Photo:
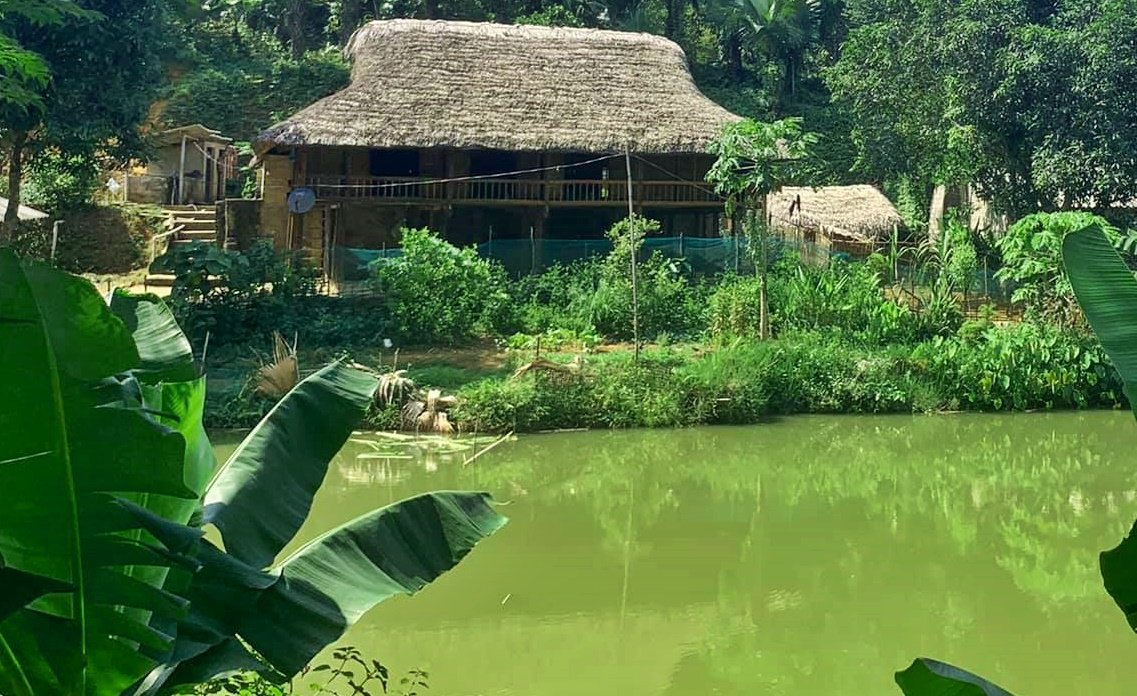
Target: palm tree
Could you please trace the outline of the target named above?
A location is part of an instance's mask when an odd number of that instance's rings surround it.
[[[807,49],[817,37],[823,8],[822,0],[728,0],[730,13],[725,45],[728,60],[736,70],[741,71],[741,52],[744,42],[751,41],[769,58],[780,63],[783,69],[783,83],[775,95],[775,103],[779,103],[782,97],[795,91],[796,79]]]

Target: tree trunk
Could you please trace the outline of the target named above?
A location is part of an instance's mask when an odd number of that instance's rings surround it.
[[[289,35],[289,42],[293,59],[299,60],[306,52],[305,22],[307,7],[307,0],[292,0],[289,6],[288,16],[286,22]]]
[[[725,49],[727,62],[729,67],[731,76],[735,83],[741,83],[745,77],[742,58],[742,49],[740,33],[736,30],[728,35]]]
[[[756,262],[760,282],[759,313],[759,336],[762,341],[770,338],[768,295],[768,266],[767,241],[768,227],[765,217],[764,206],[755,195],[751,200],[747,212],[747,239],[751,242],[757,239],[760,249]]]
[[[350,38],[359,25],[362,15],[362,9],[360,0],[342,0],[340,15],[340,41],[341,45],[346,46]]]
[[[438,0],[424,0],[424,13],[427,19],[435,19],[439,18],[440,13]]]
[[[21,189],[25,148],[27,140],[27,132],[14,132],[11,138],[8,165],[8,206],[3,221],[0,225],[0,244],[7,243],[11,240],[18,218],[19,207],[21,200]]]
[[[685,7],[685,0],[666,0],[665,5],[666,12],[665,25],[665,35],[674,41],[678,41],[682,30],[683,14]]]

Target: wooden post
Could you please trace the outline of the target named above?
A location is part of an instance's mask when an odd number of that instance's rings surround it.
[[[57,220],[53,223],[50,256],[50,261],[53,265],[56,254],[59,232],[63,221]]]
[[[208,148],[203,146],[201,148],[202,154],[202,160],[203,164],[201,172],[202,191],[203,199],[208,199],[213,195],[206,186],[206,182],[208,178],[206,174],[209,167],[209,161]],[[205,203],[210,202],[207,200],[203,200],[200,202]]]
[[[768,266],[767,237],[772,219],[767,206],[763,206],[764,210],[763,226],[759,231],[760,247],[760,261],[761,265],[760,278],[760,337],[763,341],[769,338],[768,277]],[[758,220],[757,209],[754,213],[756,222]]]
[[[188,136],[183,135],[181,145],[179,168],[178,189],[177,204],[182,205],[185,199],[184,191],[185,181],[185,170],[187,151],[186,152]]]
[[[634,217],[632,175],[630,153],[630,147],[625,147],[625,164],[626,170],[628,215],[629,231],[632,237],[631,271],[632,304],[634,349],[633,356],[634,363],[638,364],[640,353],[639,326],[638,299],[637,266],[637,255],[636,240],[637,232]]]

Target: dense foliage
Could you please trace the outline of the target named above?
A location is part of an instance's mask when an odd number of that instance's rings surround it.
[[[1001,209],[1014,214],[1083,207],[1103,209],[1131,198],[1137,184],[1137,167],[1134,146],[1137,123],[1130,108],[1137,83],[1137,20],[1126,0],[1095,3],[973,0],[913,3],[894,0],[849,0],[845,14],[850,28],[839,59],[826,76],[837,100],[853,113],[859,170],[881,179],[909,176],[923,184],[972,182]]]
[[[359,298],[323,297],[310,268],[299,259],[260,246],[241,254],[204,245],[179,247],[158,265],[178,274],[172,306],[200,347],[209,331],[211,351],[224,362],[250,355],[277,331],[312,349],[388,354],[400,347],[459,345],[488,339],[507,349],[515,367],[543,353],[573,366],[512,381],[498,370],[491,378],[463,363],[422,373],[422,384],[461,392],[457,414],[463,427],[497,429],[508,423],[524,428],[693,424],[705,422],[751,422],[766,415],[791,413],[957,410],[1015,410],[1115,406],[1124,401],[1115,373],[1071,305],[1060,322],[1053,313],[1027,310],[1027,321],[999,325],[991,305],[965,321],[961,300],[977,252],[967,238],[953,240],[951,227],[941,244],[921,246],[909,271],[922,279],[917,286],[896,273],[902,255],[896,250],[857,263],[834,259],[820,266],[807,264],[783,247],[771,255],[769,278],[771,343],[761,343],[758,276],[693,276],[681,260],[635,252],[641,241],[617,225],[618,241],[610,255],[511,280],[495,262],[451,245],[426,230],[404,230],[403,254],[373,264],[373,294]],[[1065,230],[1082,217],[1059,214],[1028,219],[1007,238],[1024,249],[1022,262],[1012,261],[1008,269],[1041,268],[1051,275],[1035,284],[1052,292],[1060,271],[1051,259]],[[262,415],[272,404],[245,388],[235,398],[219,397],[212,425],[239,426]],[[591,355],[602,345],[632,338],[631,254],[637,254],[640,336],[653,345],[639,366],[621,351]],[[398,427],[399,414],[375,414],[373,426]]]
[[[580,427],[615,428],[757,423],[770,416],[800,413],[903,413],[959,409],[996,411],[1117,406],[1124,402],[1120,383],[1099,345],[1087,337],[1028,325],[1004,329],[989,327],[973,338],[961,334],[912,345],[900,344],[879,348],[810,333],[794,334],[770,341],[739,341],[702,355],[666,348],[647,351],[638,366],[625,354],[601,355],[584,361],[584,367],[542,371],[522,378],[490,378],[470,383],[458,392],[460,400],[456,415],[464,427],[481,431],[538,430]]]
[[[996,242],[1003,264],[995,278],[1016,287],[1012,299],[1024,304],[1027,312],[1044,319],[1068,325],[1080,321],[1081,315],[1063,265],[1061,255],[1063,241],[1068,234],[1092,225],[1098,226],[1115,244],[1120,242],[1120,232],[1102,218],[1083,212],[1066,212],[1050,214],[1039,213],[1026,216],[1018,221]]]

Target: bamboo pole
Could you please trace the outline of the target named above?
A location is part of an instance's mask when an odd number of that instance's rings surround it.
[[[633,190],[630,153],[630,149],[625,147],[625,158],[629,231],[632,236],[631,271],[633,330],[634,347],[633,356],[634,363],[638,364],[640,356],[639,317],[638,308],[637,257],[636,238],[637,232],[634,219]]]

